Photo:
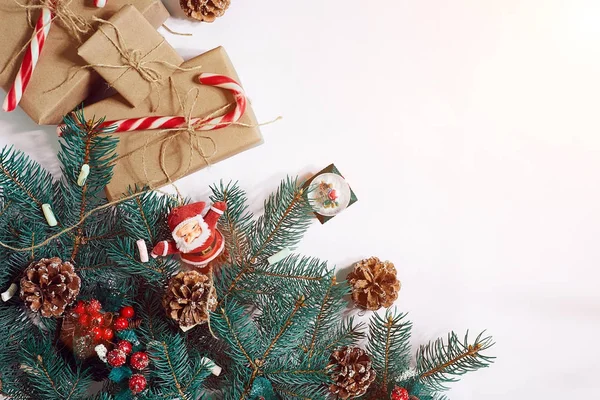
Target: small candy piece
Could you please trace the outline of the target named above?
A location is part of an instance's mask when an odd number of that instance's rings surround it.
[[[277,253],[268,258],[268,262],[270,266],[282,260],[287,257],[291,254],[291,250],[290,249],[286,247]]]
[[[130,319],[134,317],[135,313],[134,308],[130,306],[124,306],[120,311],[120,316],[125,318]]]
[[[117,347],[118,349],[122,351],[127,355],[129,355],[132,351],[133,346],[132,343],[126,340],[122,340],[118,342]]]
[[[138,250],[141,263],[145,263],[149,261],[149,259],[148,250],[145,241],[146,240],[140,239],[136,241],[136,243]]]
[[[86,181],[89,174],[90,168],[88,164],[83,164],[80,171],[78,178],[77,183],[80,187],[84,186]]]
[[[76,306],[74,307],[73,311],[79,315],[80,316],[86,313],[85,304],[83,301],[78,301]]]
[[[108,0],[94,0],[94,3],[95,7],[100,8],[106,7],[105,6]]]
[[[127,319],[122,317],[120,317],[116,319],[114,323],[114,328],[118,331],[124,330],[128,328],[129,327],[129,323]]]
[[[212,374],[216,376],[219,376],[222,371],[222,368],[214,363],[212,360],[205,357],[203,357],[201,361],[204,363],[206,363]]]
[[[140,393],[146,389],[147,383],[146,379],[143,375],[139,374],[133,374],[129,380],[129,388],[134,395]]]
[[[96,353],[100,359],[102,361],[106,363],[107,361],[107,347],[102,344],[98,345],[95,348]]]
[[[149,358],[147,353],[145,352],[135,352],[131,357],[130,363],[133,368],[137,370],[142,370],[146,368],[149,364]]]
[[[49,226],[53,227],[57,225],[58,223],[54,215],[50,205],[46,203],[42,205],[42,210],[46,220]]]
[[[102,307],[101,303],[97,300],[96,299],[92,299],[86,306],[86,310],[88,314],[93,315],[99,313],[102,308]]]
[[[103,331],[102,337],[105,341],[109,341],[113,339],[114,335],[114,331],[110,328],[105,328]]]
[[[1,296],[3,302],[7,302],[9,300],[16,294],[18,290],[18,286],[14,283],[12,283],[8,289],[8,290],[2,293]]]
[[[119,367],[123,366],[126,362],[126,354],[120,350],[118,349],[114,349],[109,352],[107,356],[107,360],[108,364],[116,368]]]

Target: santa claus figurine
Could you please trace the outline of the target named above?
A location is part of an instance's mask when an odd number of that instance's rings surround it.
[[[224,237],[216,228],[217,221],[226,209],[226,202],[217,202],[212,205],[203,218],[202,213],[206,206],[206,202],[198,202],[175,208],[171,211],[168,218],[168,226],[172,233],[172,239],[159,242],[153,249],[151,254],[153,258],[179,253],[183,262],[192,266],[201,268],[216,258],[224,249]]]

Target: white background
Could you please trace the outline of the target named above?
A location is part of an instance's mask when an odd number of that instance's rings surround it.
[[[492,368],[467,376],[449,392],[453,400],[595,398],[598,392],[600,317],[598,286],[600,255],[600,133],[600,2],[579,0],[326,0],[235,0],[225,17],[210,25],[181,20],[177,0],[168,0],[175,15],[167,24],[175,30],[195,33],[194,38],[164,35],[187,59],[220,44],[228,50],[261,122],[283,115],[282,122],[263,128],[266,144],[182,180],[179,187],[194,200],[206,199],[209,184],[221,178],[239,180],[251,197],[254,210],[259,211],[264,198],[285,176],[315,172],[334,161],[358,194],[359,202],[323,226],[315,222],[299,250],[331,261],[344,277],[353,261],[373,255],[395,262],[403,285],[398,305],[414,322],[413,343],[420,344],[451,331],[488,329],[498,343],[489,353],[499,358]],[[0,142],[14,144],[58,175],[54,127],[38,127],[20,110],[10,115],[0,113]]]

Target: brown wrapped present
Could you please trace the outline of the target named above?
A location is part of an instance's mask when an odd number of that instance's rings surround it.
[[[206,131],[197,131],[192,134],[183,130],[150,130],[116,133],[120,139],[117,149],[118,158],[115,165],[113,177],[106,189],[108,200],[118,199],[131,188],[145,186],[158,188],[196,171],[258,145],[263,141],[256,118],[248,104],[246,110],[237,123],[216,130]],[[86,107],[85,112],[87,117],[106,117],[107,121],[155,116],[175,116],[208,117],[216,114],[222,115],[224,109],[235,101],[234,96],[228,91],[216,87],[200,85],[197,79],[200,72],[208,72],[227,76],[239,82],[236,72],[226,52],[221,46],[181,64],[189,71],[176,71],[171,77],[169,83],[161,86],[160,91],[161,102],[158,109],[152,113],[148,99],[137,107],[131,108],[125,99],[119,94]]]
[[[109,0],[104,8],[94,8],[93,1],[83,0],[60,0],[61,9],[51,25],[49,34],[30,82],[23,95],[19,105],[37,124],[59,124],[63,116],[88,97],[92,89],[92,84],[100,78],[93,70],[81,69],[64,84],[70,72],[87,63],[77,54],[77,47],[93,34],[96,25],[93,21],[93,17],[108,19],[126,4],[131,4],[132,0]],[[29,41],[34,31],[32,27],[39,15],[39,9],[31,9],[29,14],[27,5],[37,6],[44,4],[44,0],[32,0],[28,2],[22,0],[23,5],[12,1],[5,1],[0,7],[0,36],[2,45],[0,47],[0,84],[7,92],[12,86],[24,54],[20,52]],[[170,16],[160,0],[135,0],[134,5],[154,27],[158,27]],[[28,14],[32,17],[29,21]]]
[[[164,82],[184,61],[176,52],[133,5],[126,5],[105,23],[99,26],[97,32],[78,49],[78,54],[133,106],[137,106]]]

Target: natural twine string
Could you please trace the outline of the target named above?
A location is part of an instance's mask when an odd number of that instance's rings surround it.
[[[73,0],[36,0],[37,4],[25,4],[21,3],[17,0],[12,1],[20,8],[26,10],[28,23],[30,27],[35,28],[35,26],[32,22],[32,11],[47,8],[52,12],[52,16],[51,20],[42,26],[6,64],[1,72],[3,72],[11,65],[16,62],[21,55],[25,52],[37,34],[54,21],[58,19],[65,31],[80,44],[83,42],[83,37],[91,32],[93,25],[84,18],[72,11],[69,7]]]
[[[97,17],[92,17],[93,21],[102,24],[98,29],[115,49],[117,50],[123,63],[117,65],[100,63],[96,64],[89,64],[81,66],[72,66],[69,73],[63,82],[52,88],[46,91],[46,93],[51,92],[60,88],[67,84],[82,70],[99,68],[123,70],[121,74],[111,82],[107,82],[109,87],[114,87],[115,83],[131,70],[135,70],[143,80],[149,83],[151,87],[151,93],[157,94],[157,103],[152,107],[152,112],[156,112],[160,106],[161,99],[159,87],[165,78],[157,66],[163,66],[174,71],[183,72],[188,72],[198,70],[203,66],[188,67],[190,68],[181,67],[164,60],[147,60],[148,57],[166,43],[164,38],[144,55],[140,49],[131,49],[127,44],[123,34],[117,25],[111,22]],[[114,31],[114,38],[105,31],[106,26],[111,27]]]

